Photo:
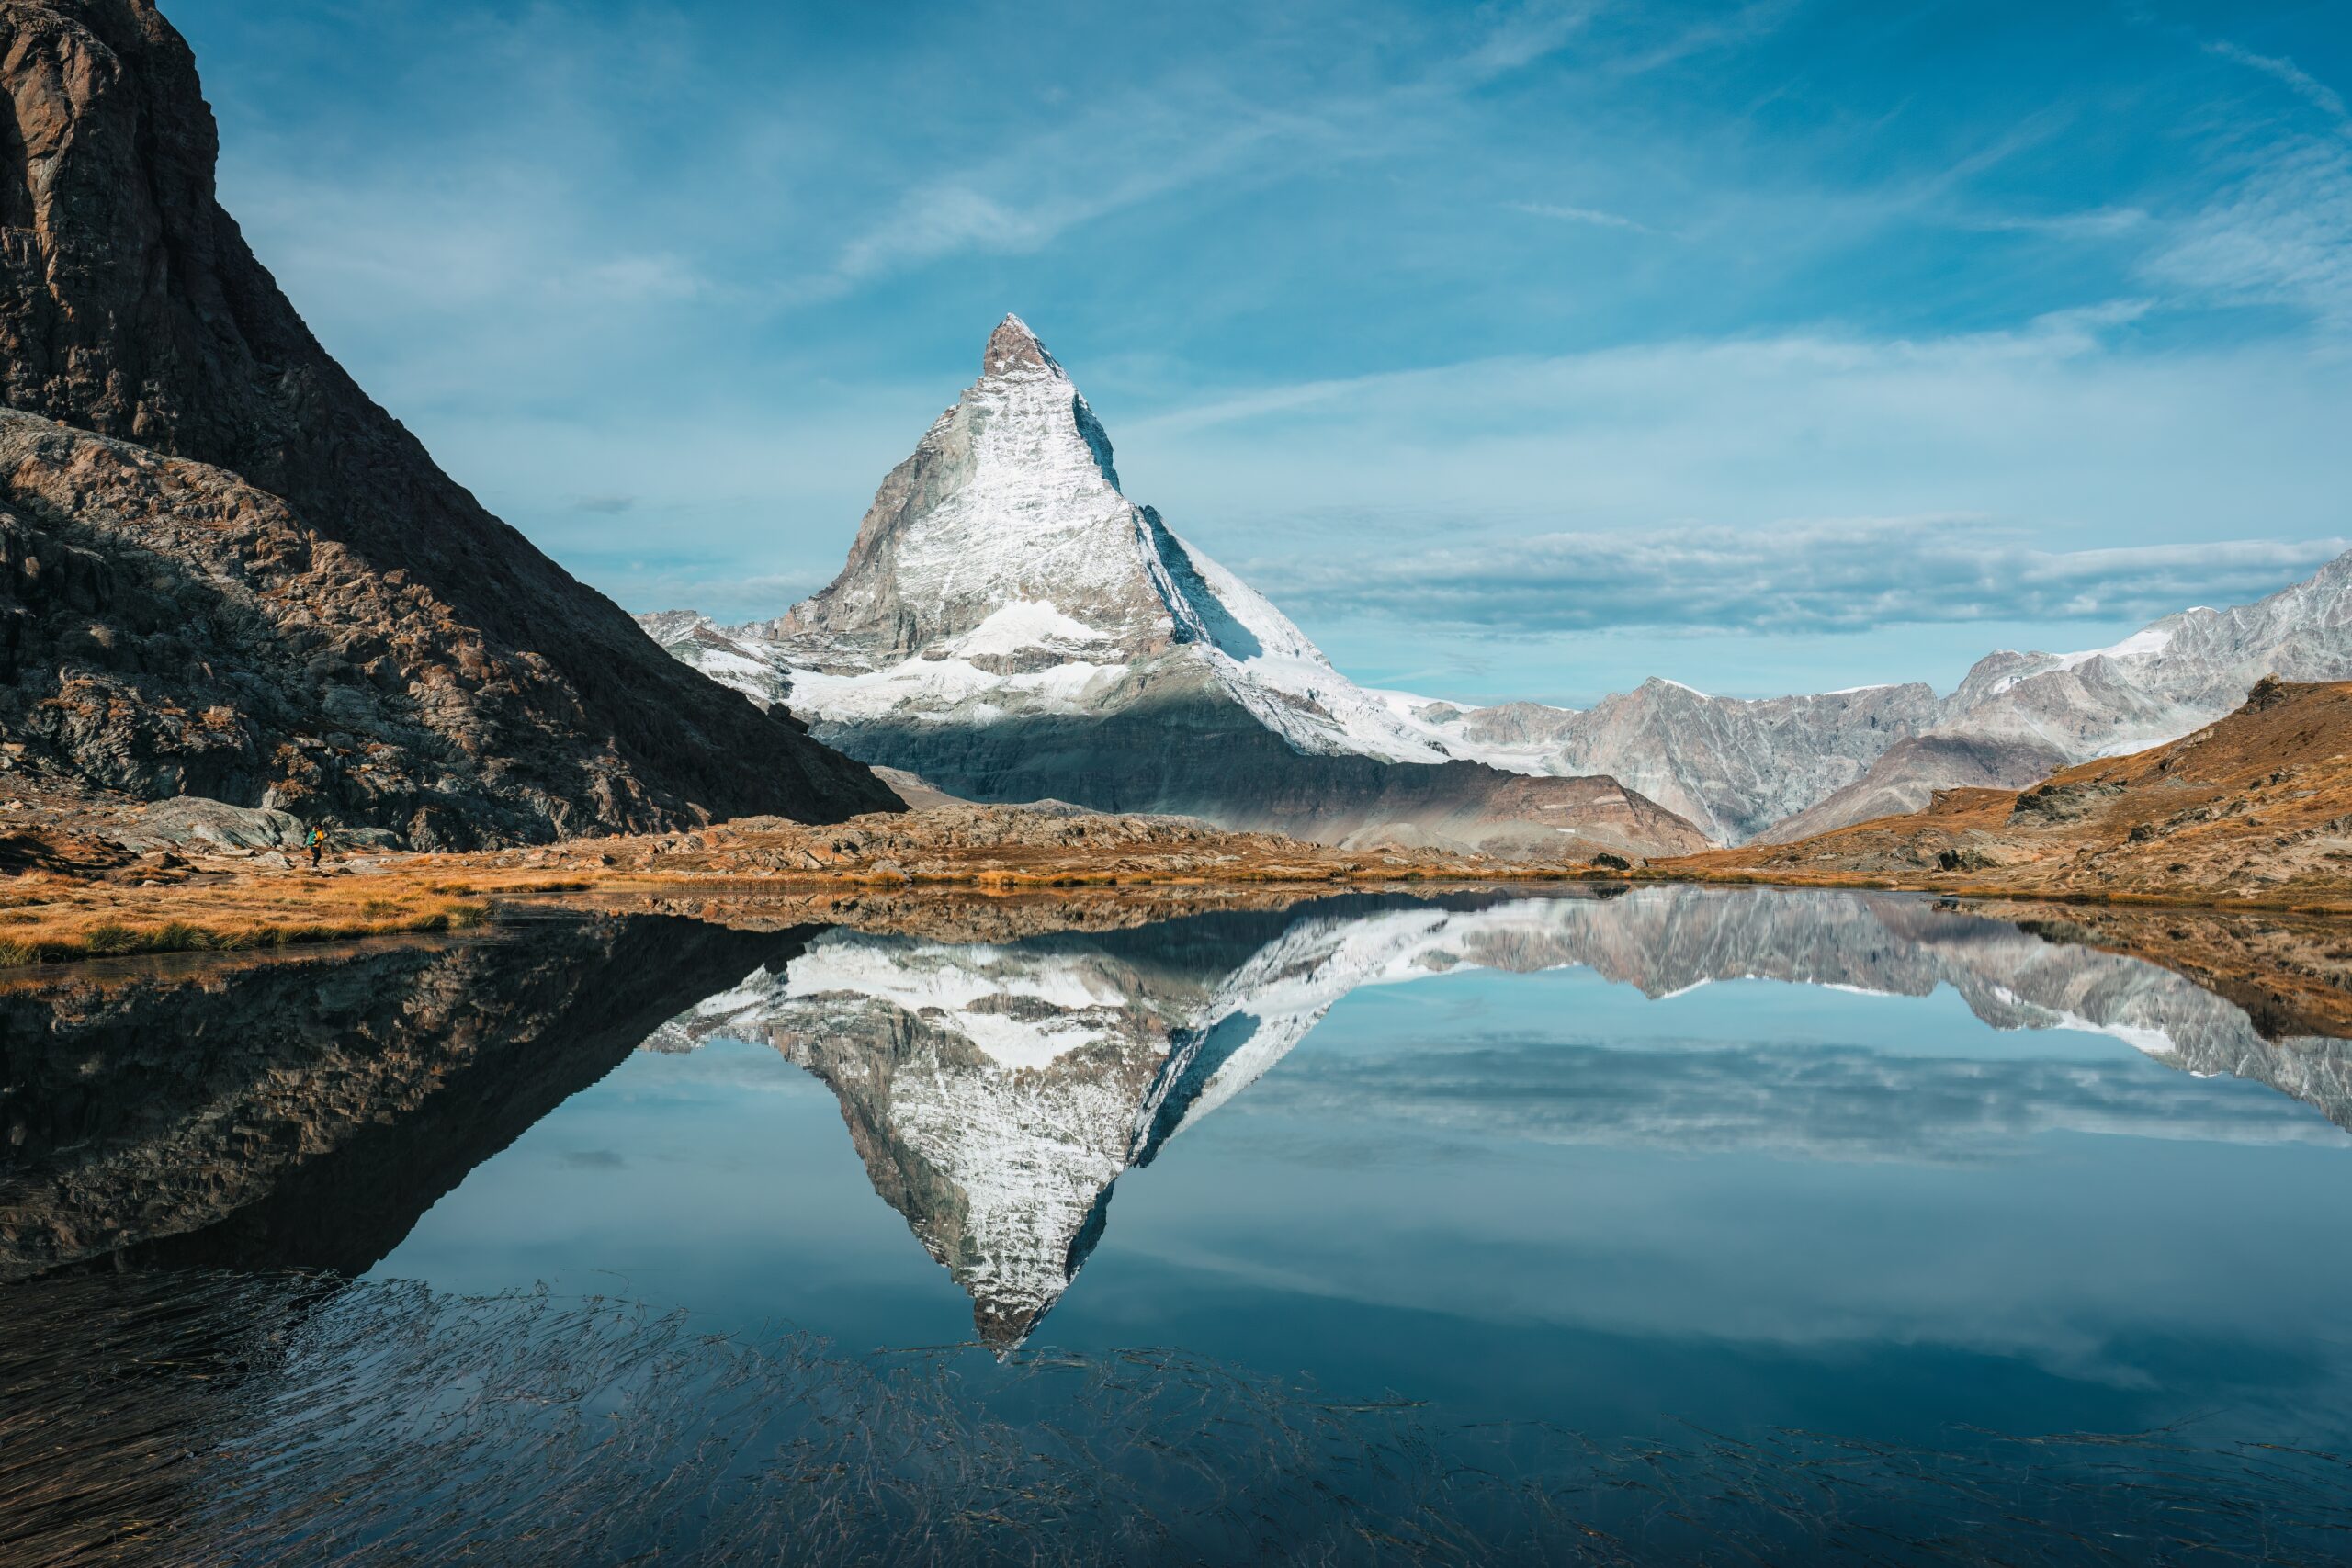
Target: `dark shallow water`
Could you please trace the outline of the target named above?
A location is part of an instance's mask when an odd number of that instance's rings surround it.
[[[223,971],[193,964],[35,982],[0,998],[0,1561],[863,1561],[2339,1562],[2352,1556],[2352,1053],[2339,1041],[2265,1038],[2239,1009],[2166,970],[1901,897],[1657,887],[1603,896],[1366,897],[982,944],[834,928],[752,932],[642,916]]]

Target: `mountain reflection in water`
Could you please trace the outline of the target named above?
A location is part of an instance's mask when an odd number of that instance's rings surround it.
[[[1266,1074],[1349,992],[1480,968],[1521,973],[1580,965],[1660,999],[1716,981],[1762,978],[1916,998],[1950,985],[1996,1030],[2075,1029],[2108,1034],[2182,1072],[2249,1077],[2312,1104],[2339,1127],[2352,1127],[2352,1051],[2333,1039],[2263,1039],[2242,1010],[2172,972],[2129,957],[2044,941],[2011,924],[1953,914],[1912,897],[1665,886],[1609,897],[1337,897],[1275,914],[1213,915],[1132,931],[965,944],[834,929],[782,968],[763,968],[657,1031],[647,1049],[681,1052],[716,1036],[768,1043],[832,1088],[874,1185],[975,1300],[978,1333],[990,1346],[1019,1344],[1068,1288],[1102,1233],[1114,1181]],[[2136,1103],[2132,1086],[2065,1074],[1989,1078],[1972,1062],[1808,1055],[1789,1075],[1693,1081],[1694,1061],[1648,1057],[1620,1079],[1543,1097],[1542,1113],[1555,1134],[1725,1146],[1838,1143],[1850,1156],[1898,1136],[1910,1156],[1923,1154],[1918,1117],[1887,1115],[1887,1099],[1950,1093],[1947,1117],[1925,1123],[1928,1139],[2040,1124],[2160,1126],[2173,1106]],[[1443,1114],[1444,1089],[1405,1064],[1396,1095],[1430,1090],[1426,1114]]]
[[[1371,894],[970,942],[968,922],[730,926],[650,914],[545,921],[508,934],[253,959],[108,964],[18,976],[0,996],[0,1280],[14,1280],[1,1343],[0,1488],[51,1541],[96,1542],[80,1514],[113,1505],[152,1517],[236,1485],[116,1472],[159,1441],[186,1453],[290,1454],[270,1517],[342,1540],[332,1514],[286,1501],[291,1476],[368,1494],[393,1515],[448,1500],[364,1449],[391,1410],[413,1409],[421,1448],[460,1443],[447,1472],[517,1485],[503,1447],[558,1440],[482,1391],[558,1387],[557,1410],[624,1409],[659,1386],[667,1403],[573,1478],[598,1495],[708,1445],[797,1444],[804,1477],[855,1473],[791,1420],[695,1415],[761,1388],[926,1446],[989,1431],[994,1455],[956,1473],[956,1517],[1079,1488],[1104,1517],[1166,1521],[1175,1495],[1113,1495],[1120,1464],[1086,1447],[1049,1371],[1061,1366],[1099,1390],[1148,1365],[1149,1388],[1099,1437],[1125,1454],[1190,1408],[1214,1447],[1202,1389],[1248,1405],[1256,1450],[1218,1483],[1284,1503],[1385,1484],[1436,1487],[1349,1525],[1421,1541],[1397,1560],[1478,1559],[1487,1524],[1521,1533],[1600,1516],[1511,1488],[1480,1494],[1486,1526],[1448,1515],[1462,1500],[1431,1479],[1507,1460],[1436,1436],[1167,1350],[1148,1362],[1027,1348],[1102,1241],[1122,1175],[1182,1147],[1230,1158],[1231,1106],[1250,1108],[1273,1139],[1399,1126],[1488,1145],[1819,1163],[1860,1172],[1998,1160],[2040,1135],[2103,1132],[2206,1149],[2340,1148],[2352,1123],[2352,1049],[2281,1007],[2245,1008],[2165,967],[1905,896],[1656,886],[1411,897]],[[570,1317],[540,1297],[470,1309],[452,1297],[281,1280],[281,1269],[400,1273],[403,1239],[492,1216],[492,1241],[541,1228],[582,1269],[633,1261],[595,1255],[595,1235],[474,1193],[503,1156],[617,1083],[695,1062],[752,1058],[803,1069],[837,1104],[865,1179],[970,1299],[979,1342],[996,1355],[986,1425],[922,1380],[920,1399],[858,1360],[872,1341],[752,1363],[610,1316]],[[1949,989],[1984,1027],[2109,1036],[2111,1058],[2069,1050],[1999,1056],[1741,1035],[1642,1047],[1547,1022],[1525,1038],[1449,1039],[1337,1056],[1297,1048],[1350,993],[1413,982],[1557,970],[1663,1001],[1715,983],[1759,980],[1905,998]],[[1780,1551],[1837,1524],[1794,1501],[1822,1464],[1855,1462],[1873,1530],[1919,1524],[1916,1485],[1951,1506],[1962,1470],[1976,1509],[2048,1482],[2046,1556],[2078,1526],[2118,1526],[2152,1495],[2084,1488],[2103,1462],[2093,1450],[2008,1449],[2000,1461],[1815,1451],[1809,1436],[1778,1450],[1577,1450],[1600,1468],[1561,1483],[1553,1447],[1534,1468],[1591,1502],[1649,1464],[1701,1492],[1777,1497],[1747,1537]],[[2322,1541],[2343,1521],[2341,1465],[2298,1457],[2294,1482],[2185,1448],[2117,1461],[2171,1468],[2187,1514],[2235,1487],[2278,1543],[2278,1499],[2309,1495]],[[1669,1306],[1643,1277],[1590,1278],[1579,1291],[1731,1341],[1749,1325],[1715,1279],[1685,1270]],[[2264,1348],[2276,1386],[2335,1389],[2334,1348]],[[717,1161],[695,1176],[695,1201],[781,1207],[808,1194],[752,1186]],[[1451,1371],[1443,1337],[1385,1346],[1379,1387]],[[782,1550],[805,1516],[757,1503],[729,1529],[734,1550]],[[1455,1214],[1463,1237],[1384,1261],[1400,1278],[1452,1268],[1494,1237]],[[1575,1347],[1533,1330],[1495,1340],[1532,1388]],[[242,1370],[150,1396],[123,1369],[199,1365],[218,1354]],[[717,1541],[616,1515],[594,1549]],[[1222,1550],[1184,1533],[1091,1538],[1103,1552]],[[1253,1262],[1270,1270],[1310,1250],[1312,1215]],[[934,1561],[983,1556],[962,1528],[932,1537]],[[1889,1337],[1943,1335],[1952,1319],[1909,1309]],[[517,1247],[490,1288],[528,1291],[534,1268]],[[1627,1198],[1600,1189],[1532,1195],[1600,1208]],[[1038,1421],[1074,1444],[1043,1474]],[[2143,1361],[2064,1373],[2126,1386]],[[315,1413],[292,1390],[322,1377],[339,1392]],[[2052,1303],[2052,1342],[2091,1335]],[[1975,1330],[1990,1355],[2012,1354],[2009,1325]],[[2163,1561],[2188,1533],[2114,1558]],[[277,1389],[266,1419],[234,1391]],[[429,1556],[450,1539],[385,1534]],[[2210,1180],[2216,1167],[2182,1160],[2177,1181]],[[862,1529],[931,1528],[880,1512]],[[1206,1448],[1168,1467],[1217,1467]],[[427,1388],[475,1391],[445,1406]]]

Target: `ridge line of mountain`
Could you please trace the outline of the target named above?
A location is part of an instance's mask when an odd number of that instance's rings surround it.
[[[639,621],[672,654],[761,702],[800,711],[821,736],[864,760],[916,773],[949,794],[996,801],[1050,795],[1111,809],[1191,809],[1229,826],[1270,827],[1346,841],[1456,841],[1425,800],[1348,814],[1338,802],[1363,785],[1311,759],[1352,756],[1383,765],[1476,767],[1532,779],[1595,778],[1683,820],[1714,844],[1773,841],[1923,805],[1939,787],[2021,787],[2065,765],[2173,739],[2226,713],[2257,677],[2352,678],[2352,553],[2256,604],[2167,615],[2110,648],[2069,654],[1991,652],[1948,694],[1914,681],[1758,699],[1716,697],[1659,676],[1581,711],[1524,701],[1475,706],[1355,685],[1272,604],[1119,491],[1109,437],[1058,360],[1011,314],[991,333],[979,377],[878,489],[839,576],[780,617],[728,626],[691,610],[644,615]],[[1206,781],[1108,777],[1102,756],[1151,744],[1119,720],[1182,685],[1231,723],[1176,718],[1174,746],[1203,728],[1250,782],[1220,793]],[[1535,852],[1555,802],[1513,801],[1467,840]],[[1320,815],[1295,798],[1280,814],[1246,816],[1268,777],[1311,777],[1332,797]],[[1612,852],[1662,848],[1634,843],[1620,821]],[[1483,780],[1481,800],[1506,797],[1510,786]]]

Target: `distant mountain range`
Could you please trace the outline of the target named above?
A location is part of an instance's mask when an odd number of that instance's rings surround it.
[[[2232,709],[2264,673],[2308,681],[2352,677],[2352,555],[2256,605],[2171,615],[2112,648],[2075,654],[1992,653],[1947,697],[1918,682],[1758,700],[1717,697],[1657,679],[1582,711],[1523,702],[1477,707],[1356,686],[1272,604],[1121,492],[1109,437],[1062,367],[1018,318],[1008,316],[989,339],[980,377],[884,482],[833,584],[777,619],[726,627],[688,610],[639,618],[673,656],[763,703],[785,705],[852,757],[915,773],[947,792],[986,801],[1057,797],[1105,809],[1175,811],[1336,842],[1409,841],[1544,852],[1581,848],[1658,855],[1691,843],[1787,839],[1926,805],[1934,789],[1962,784],[2020,787],[2068,764],[2173,739]]]
[[[1915,683],[1746,702],[1655,680],[1583,712],[1523,703],[1476,707],[1357,686],[1272,604],[1122,492],[1108,435],[1059,364],[1015,317],[990,334],[978,378],[884,481],[835,582],[778,620],[726,627],[687,611],[631,619],[486,512],[321,348],[214,197],[217,134],[186,42],[145,0],[0,0],[0,75],[17,171],[0,195],[0,768],[107,809],[188,796],[288,812],[428,849],[664,829],[757,813],[830,821],[901,804],[865,763],[904,770],[955,795],[1182,814],[1352,846],[1468,848],[1550,858],[1664,856],[1758,839],[1779,840],[1925,805],[1938,787],[2028,784],[2063,766],[2174,739],[2228,712],[2263,674],[2306,682],[2352,678],[2352,556],[2253,606],[2182,611],[2105,650],[1989,655],[1950,696]]]

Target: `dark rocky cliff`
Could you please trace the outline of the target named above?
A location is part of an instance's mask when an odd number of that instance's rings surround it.
[[[149,467],[149,495],[117,491],[114,471],[146,462],[130,446],[85,449],[17,430],[0,474],[0,521],[19,536],[0,595],[15,680],[0,689],[0,724],[69,771],[107,757],[97,783],[149,796],[210,786],[238,805],[257,805],[288,761],[337,760],[290,777],[313,791],[303,808],[446,845],[687,825],[705,818],[768,813],[824,821],[898,805],[870,773],[669,659],[623,613],[490,514],[324,352],[214,197],[217,132],[187,46],[148,0],[0,0],[0,396],[10,407],[178,460]],[[231,701],[243,739],[215,734],[210,762],[192,761],[134,733],[86,734],[46,752],[62,720],[34,718],[78,680],[99,683],[99,725],[157,728],[153,716],[204,696],[172,683],[190,671],[119,619],[118,592],[184,577],[171,608],[201,619],[251,576],[269,577],[266,626],[230,604],[239,647],[197,645],[233,663],[252,699]],[[165,531],[124,536],[122,517],[172,510],[194,532],[268,519],[203,558]],[[341,790],[377,745],[412,754],[397,789]],[[63,586],[40,572],[70,550],[87,559]],[[94,491],[69,475],[76,462],[100,471]]]

